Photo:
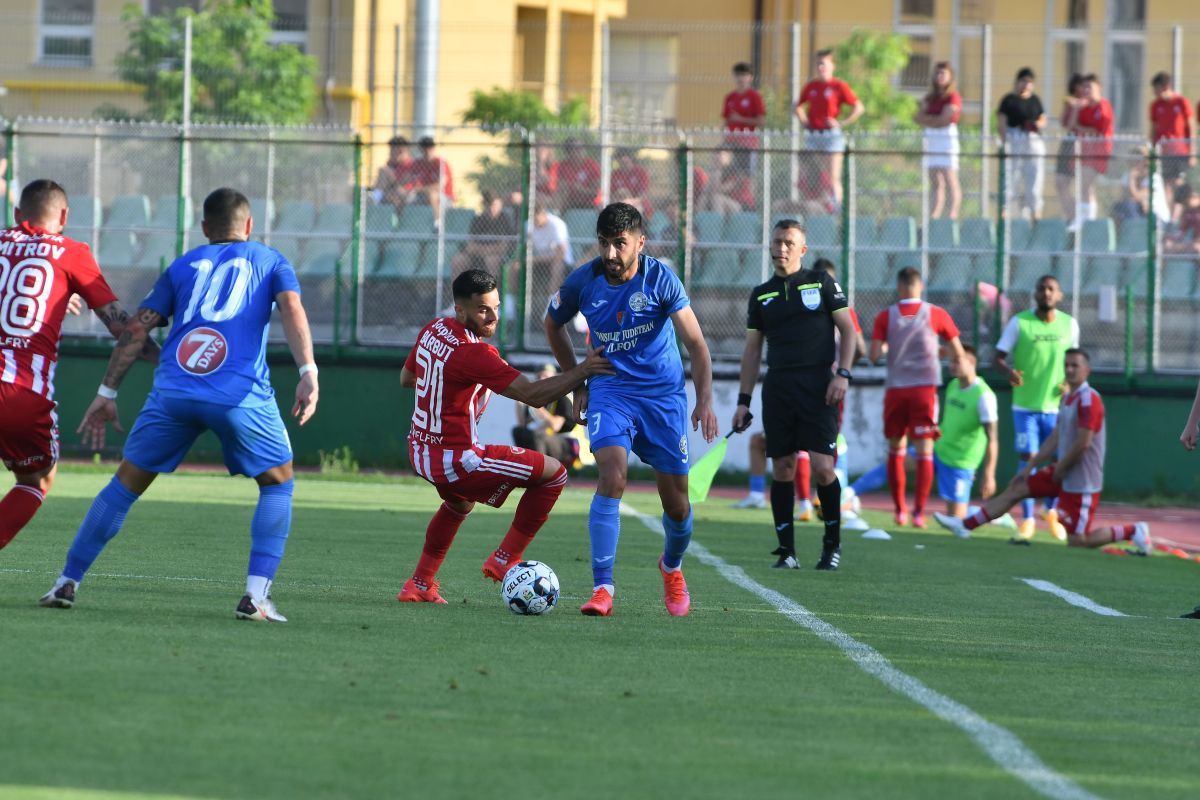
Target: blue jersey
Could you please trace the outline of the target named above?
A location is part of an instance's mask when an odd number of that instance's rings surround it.
[[[276,296],[283,291],[301,291],[293,267],[280,253],[258,242],[231,242],[197,247],[174,261],[140,305],[174,321],[164,345],[154,383],[155,391],[170,397],[199,400],[219,405],[251,407],[273,402],[274,395],[265,358],[269,322]]]
[[[550,301],[547,313],[557,324],[564,325],[581,311],[589,327],[592,347],[605,346],[605,354],[616,370],[616,375],[598,375],[589,379],[589,387],[614,390],[627,389],[643,395],[647,389],[683,390],[684,372],[670,315],[691,304],[682,283],[670,268],[652,257],[641,255],[637,271],[631,280],[615,286],[607,282],[601,259],[597,258],[573,271]]]

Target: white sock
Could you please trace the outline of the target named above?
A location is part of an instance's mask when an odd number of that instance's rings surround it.
[[[676,572],[681,570],[682,564],[674,568],[668,567],[660,562],[660,564],[664,572],[671,573]],[[612,591],[610,588],[610,593]]]
[[[251,575],[247,577],[246,586],[246,593],[250,595],[252,599],[261,600],[266,598],[270,582],[266,577]]]
[[[809,511],[813,510],[813,505],[811,499],[806,499],[798,501],[799,510],[804,511]]]
[[[608,591],[611,597],[615,594],[615,586],[611,584],[603,584],[594,587],[594,592],[602,588]]]

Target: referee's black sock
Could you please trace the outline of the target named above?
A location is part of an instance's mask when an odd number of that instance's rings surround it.
[[[825,485],[818,485],[817,493],[821,503],[821,507],[825,528],[823,542],[825,547],[840,547],[840,522],[841,484],[836,474],[833,481]]]
[[[770,492],[771,505],[776,533],[780,548],[784,549],[788,555],[794,555],[795,551],[794,542],[794,526],[793,522],[795,499],[795,490],[794,481],[790,480],[786,481],[772,480]]]

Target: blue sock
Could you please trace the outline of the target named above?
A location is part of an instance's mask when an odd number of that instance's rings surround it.
[[[98,494],[79,528],[69,551],[62,575],[76,581],[80,581],[106,545],[120,530],[128,511],[138,496],[123,486],[114,475],[107,486]]]
[[[664,512],[662,518],[665,536],[663,558],[663,565],[670,570],[680,567],[683,556],[689,545],[692,533],[693,512],[690,506],[687,517],[681,521],[676,521]]]
[[[1023,500],[1021,506],[1024,519],[1034,519],[1035,517],[1036,500],[1032,498],[1028,498]],[[1027,462],[1023,461],[1018,461],[1018,472],[1026,466]]]
[[[885,486],[887,482],[887,465],[885,463],[876,466],[867,472],[862,474],[859,478],[852,483],[851,487],[857,495],[861,495],[881,488]]]
[[[765,480],[765,475],[755,475],[751,474],[749,478],[749,488],[751,492],[762,494],[765,492],[766,481]]]
[[[620,499],[594,495],[589,512],[589,531],[591,543],[593,579],[594,586],[613,585],[613,569],[620,532],[620,517],[619,513]]]
[[[291,521],[294,480],[289,480],[283,484],[260,486],[260,496],[251,524],[252,543],[248,569],[248,574],[273,580],[283,555]]]

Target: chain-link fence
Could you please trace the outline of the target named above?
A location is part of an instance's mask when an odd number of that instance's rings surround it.
[[[134,307],[171,259],[202,242],[198,213],[205,194],[221,185],[235,186],[252,200],[255,237],[278,249],[297,267],[317,342],[342,347],[407,348],[426,321],[451,307],[450,284],[459,271],[477,266],[496,274],[503,294],[501,345],[511,350],[546,351],[541,321],[545,302],[569,270],[595,256],[595,215],[606,202],[621,200],[639,205],[646,218],[647,251],[672,266],[685,283],[715,358],[734,362],[741,354],[748,291],[772,274],[767,245],[775,220],[799,218],[807,228],[807,267],[824,257],[833,264],[865,326],[895,298],[895,272],[910,265],[924,275],[929,299],[946,307],[985,360],[1009,315],[1030,305],[1038,277],[1053,274],[1064,289],[1063,309],[1077,317],[1097,368],[1120,371],[1195,370],[1192,354],[1200,347],[1197,272],[1200,244],[1200,177],[1185,159],[1164,157],[1141,141],[1121,138],[1099,142],[1047,138],[1034,150],[1013,141],[984,148],[976,135],[961,135],[956,152],[919,134],[759,132],[753,143],[717,130],[648,129],[501,131],[463,128],[422,131],[371,130],[367,139],[342,129],[283,129],[82,123],[21,119],[6,125],[9,186],[46,176],[61,181],[72,197],[68,235],[89,243],[123,303]],[[99,324],[85,316],[67,325],[69,335],[104,336]]]

